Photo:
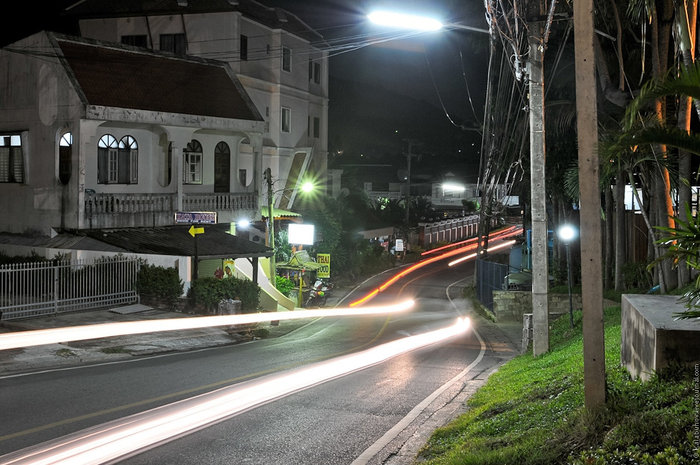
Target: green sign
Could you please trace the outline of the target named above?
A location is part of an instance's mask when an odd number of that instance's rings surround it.
[[[317,272],[317,278],[330,278],[330,254],[317,254],[316,259],[318,264],[322,265]]]

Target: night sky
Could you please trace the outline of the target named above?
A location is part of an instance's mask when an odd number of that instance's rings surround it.
[[[264,5],[281,7],[293,13],[324,36],[330,55],[330,73],[332,79],[368,86],[430,105],[425,112],[431,123],[452,126],[445,112],[457,123],[469,127],[477,127],[482,116],[488,54],[488,35],[479,33],[455,30],[421,34],[414,37],[385,41],[380,44],[372,44],[379,39],[398,36],[402,31],[391,31],[369,23],[365,17],[372,9],[383,8],[433,16],[446,23],[457,23],[486,29],[483,0],[261,0]],[[60,17],[60,12],[77,0],[55,0],[38,7],[33,2],[21,2],[19,12],[5,24],[13,25],[12,29],[5,27],[0,30],[0,45],[5,45],[41,30],[48,30],[78,35],[77,26]],[[478,148],[479,137],[472,131],[464,148],[470,152]],[[469,103],[468,86],[474,108]],[[331,95],[331,106],[335,98]]]

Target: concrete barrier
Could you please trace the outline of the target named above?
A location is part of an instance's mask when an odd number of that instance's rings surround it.
[[[686,309],[677,296],[642,295],[626,294],[622,296],[622,335],[621,362],[632,376],[646,381],[650,379],[654,373],[674,363],[693,365],[700,363],[700,319],[678,320],[673,315]]]

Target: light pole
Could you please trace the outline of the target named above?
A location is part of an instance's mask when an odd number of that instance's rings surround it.
[[[268,238],[268,244],[273,252],[270,258],[270,268],[269,272],[271,285],[276,289],[276,255],[275,236],[274,213],[274,193],[283,192],[288,189],[283,189],[273,192],[272,186],[273,184],[271,170],[269,167],[264,170],[264,175],[267,185],[267,206],[268,218],[267,222]],[[306,181],[300,185],[302,192],[309,194],[315,189],[314,182]]]
[[[573,314],[572,291],[572,272],[571,265],[570,242],[576,237],[576,230],[571,225],[565,224],[560,226],[557,232],[559,237],[565,245],[566,252],[567,268],[568,294],[569,294],[569,309],[570,325],[572,329],[574,327]]]

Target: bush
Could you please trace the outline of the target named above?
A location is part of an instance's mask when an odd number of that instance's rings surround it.
[[[276,276],[276,288],[285,296],[289,298],[291,290],[295,288],[293,281],[283,276]]]
[[[188,292],[188,297],[193,305],[202,305],[209,311],[217,309],[220,300],[231,299],[240,300],[242,311],[246,313],[251,313],[257,311],[259,304],[259,289],[257,285],[251,281],[240,279],[233,277],[224,279],[220,279],[213,277],[206,277],[192,281],[190,288]]]
[[[179,279],[179,275],[176,268],[166,268],[153,265],[143,264],[140,268],[137,278],[136,285],[137,292],[143,297],[162,300],[170,304],[174,303],[183,294],[183,282]]]

